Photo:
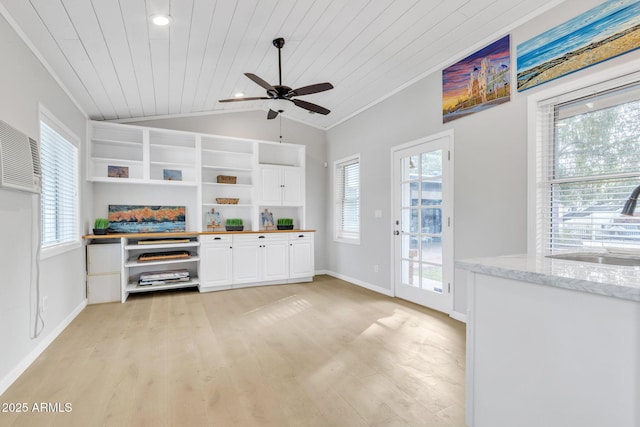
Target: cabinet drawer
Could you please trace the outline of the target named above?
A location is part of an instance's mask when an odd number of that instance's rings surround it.
[[[281,241],[285,241],[288,239],[287,234],[289,233],[263,233],[265,234],[255,233],[257,234],[241,235],[234,235],[234,243],[243,243],[260,242],[267,243],[265,242]]]
[[[309,232],[296,232],[292,233],[289,233],[289,240],[292,241],[308,241],[313,239],[313,233]]]
[[[233,236],[231,235],[204,235],[200,237],[203,244],[220,243],[231,243],[232,241]]]

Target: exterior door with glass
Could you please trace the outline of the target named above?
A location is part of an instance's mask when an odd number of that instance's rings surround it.
[[[452,187],[450,176],[451,164],[450,146],[452,137],[451,133],[425,139],[412,144],[397,147],[393,152],[394,254],[394,287],[396,296],[446,313],[451,313],[453,304],[451,284],[453,275],[453,245],[451,221]]]

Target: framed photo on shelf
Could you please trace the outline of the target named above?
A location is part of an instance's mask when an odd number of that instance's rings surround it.
[[[261,223],[262,227],[264,230],[275,229],[275,226],[273,217],[273,213],[268,211],[268,209],[264,209],[264,210],[261,214]]]
[[[129,168],[125,166],[122,166],[108,165],[108,175],[106,176],[113,178],[129,178]]]
[[[163,179],[165,180],[182,181],[182,170],[163,169]]]
[[[217,229],[224,229],[223,220],[222,216],[219,211],[218,213],[213,207],[210,211],[206,212],[206,229],[211,231],[215,231]]]

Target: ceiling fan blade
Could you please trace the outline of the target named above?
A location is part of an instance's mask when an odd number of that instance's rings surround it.
[[[218,100],[218,102],[234,102],[245,101],[264,100],[268,100],[272,98],[266,97],[248,97],[246,98],[235,98]]]
[[[267,82],[254,74],[250,73],[244,73],[246,77],[247,77],[257,84],[265,89],[265,90],[270,91],[275,91],[275,88]]]
[[[321,92],[328,90],[333,89],[333,84],[326,82],[324,83],[314,84],[291,90],[289,93],[289,96],[298,96],[311,94]]]
[[[299,107],[306,109],[315,113],[326,115],[330,113],[330,110],[316,104],[315,104],[305,101],[297,99],[292,99],[291,101],[296,105]]]
[[[269,109],[267,117],[267,119],[274,119],[278,116],[278,112],[271,109]]]

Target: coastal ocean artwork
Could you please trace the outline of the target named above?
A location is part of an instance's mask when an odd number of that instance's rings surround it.
[[[108,210],[109,232],[118,233],[172,232],[186,231],[186,206],[147,206],[125,205],[109,205]]]
[[[507,35],[501,39],[479,50],[451,66],[443,70],[442,74],[443,88],[443,98],[442,103],[444,123],[484,110],[509,101],[510,97],[510,37]]]
[[[610,0],[564,23],[517,46],[517,90],[522,91],[631,51],[640,47],[640,0]]]

